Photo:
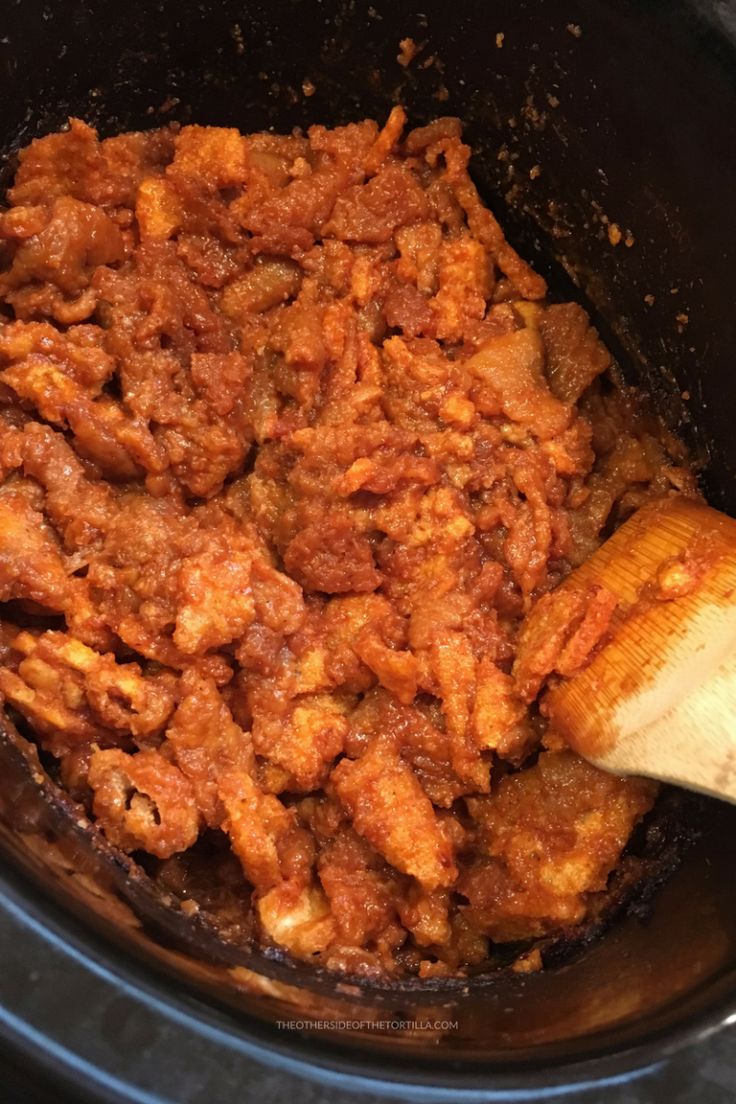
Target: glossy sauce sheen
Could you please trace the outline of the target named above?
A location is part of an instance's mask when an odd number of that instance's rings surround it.
[[[547,729],[537,702],[548,680],[580,671],[604,639],[615,604],[603,587],[555,599],[554,586],[642,501],[674,492],[696,494],[679,446],[609,377],[610,357],[579,305],[547,303],[545,283],[511,248],[470,181],[459,121],[447,118],[406,134],[404,112],[396,107],[382,130],[374,121],[286,136],[191,126],[99,140],[80,120],[25,149],[0,225],[4,322],[0,323],[0,692],[58,764],[59,778],[114,844],[137,855],[185,897],[198,898],[186,873],[198,847],[226,843],[239,862],[238,887],[219,885],[216,863],[205,896],[227,895],[244,932],[334,970],[366,976],[453,974],[487,961],[494,944],[553,935],[583,922],[602,894],[634,827],[656,799],[654,784],[606,775],[583,762]]]

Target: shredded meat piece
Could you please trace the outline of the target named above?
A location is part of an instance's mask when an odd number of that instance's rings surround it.
[[[218,785],[218,792],[224,805],[226,816],[224,826],[231,839],[233,848],[243,867],[247,878],[258,890],[265,891],[280,883],[283,877],[278,843],[289,833],[293,822],[292,815],[274,795],[263,793],[248,773],[239,771],[225,774]]]
[[[320,881],[329,902],[338,930],[341,942],[347,946],[362,945],[381,935],[394,918],[396,908],[394,898],[396,879],[391,867],[352,829],[344,827],[326,845],[321,853],[318,867]]]
[[[539,329],[543,339],[547,357],[547,370],[551,391],[565,403],[575,403],[598,376],[611,366],[611,356],[600,340],[596,331],[591,325],[585,311],[577,304],[553,304],[539,314]]]
[[[467,800],[479,832],[479,852],[459,881],[480,926],[492,939],[502,942],[526,937],[531,925],[539,936],[562,925],[574,925],[584,917],[588,895],[602,891],[633,826],[652,805],[657,785],[649,780],[624,780],[599,771],[568,751],[542,753],[535,767],[504,779],[494,795]]]
[[[118,663],[112,654],[101,654],[65,633],[51,631],[37,635],[24,630],[11,641],[9,656],[13,668],[0,668],[0,692],[46,736],[49,748],[59,755],[81,741],[92,739],[105,743],[128,742],[129,736],[141,746],[163,730],[174,708],[175,679],[170,672],[143,672],[137,663]]]
[[[199,831],[199,815],[191,787],[182,773],[154,750],[144,750],[132,756],[119,749],[93,751],[88,774],[88,783],[94,794],[93,811],[109,839],[126,850],[144,849],[161,859],[192,846]]]
[[[0,496],[0,600],[27,599],[52,610],[63,611],[70,608],[73,598],[74,580],[70,579],[56,535],[46,523],[43,513],[34,507],[29,497],[18,484],[15,491],[9,483]]]
[[[521,700],[530,701],[536,697],[545,679],[553,672],[566,676],[574,675],[586,662],[606,631],[616,606],[616,597],[599,584],[592,584],[583,591],[564,589],[545,595],[539,600],[527,619],[520,633],[514,667],[514,675]]]
[[[494,943],[564,933],[593,909],[636,824],[654,802],[655,786],[601,774],[564,749],[544,715],[545,684],[580,672],[606,641],[616,602],[602,587],[573,592],[563,581],[637,505],[656,495],[698,494],[682,448],[611,373],[611,359],[580,305],[548,302],[545,282],[514,250],[471,181],[460,121],[445,117],[407,133],[404,108],[396,106],[382,127],[372,120],[287,135],[180,125],[103,140],[82,120],[23,149],[0,223],[0,696],[58,766],[58,777],[114,846],[138,854],[171,891],[216,904],[232,929],[333,970],[371,978],[460,974],[493,958]],[[684,590],[683,570],[660,581],[664,596]],[[540,965],[531,948],[518,969]]]
[[[501,410],[511,421],[528,428],[542,440],[558,437],[570,424],[572,413],[550,393],[543,376],[543,347],[541,341],[532,329],[522,329],[492,339],[481,347],[467,363],[467,369],[479,379],[496,397]]]
[[[192,785],[197,804],[207,824],[213,828],[221,826],[227,816],[220,791],[220,782],[227,774],[252,774],[256,768],[251,737],[236,724],[213,679],[201,676],[191,668],[182,676],[180,684],[181,700],[166,731],[165,751],[172,752],[177,765]]]
[[[412,770],[380,743],[369,749],[358,761],[344,760],[332,773],[331,782],[352,819],[356,831],[363,836],[397,869],[413,876],[428,889],[451,884],[457,876],[450,843],[444,835],[429,800]]]

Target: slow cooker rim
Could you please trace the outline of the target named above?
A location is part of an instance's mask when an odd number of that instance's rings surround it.
[[[376,1075],[371,1054],[343,1044],[334,1049],[310,1035],[284,1034],[281,1042],[275,1025],[258,1023],[244,1014],[236,1031],[228,1028],[224,1013],[187,994],[185,981],[173,984],[165,974],[150,970],[130,952],[121,960],[114,946],[89,930],[17,871],[0,871],[0,931],[14,929],[53,957],[54,977],[72,992],[81,966],[105,987],[104,999],[122,996],[133,1001],[138,1025],[143,1018],[160,1028],[162,1019],[169,1031],[166,1046],[173,1060],[181,1061],[182,1052],[194,1056],[193,1042],[200,1046],[195,1059],[227,1053],[337,1089],[370,1092],[435,1104],[441,1101],[492,1102],[554,1099],[573,1087],[577,1090],[622,1084],[656,1070],[679,1050],[699,1043],[736,1020],[736,970],[718,979],[725,988],[706,1008],[677,1025],[664,1027],[621,1049],[577,1059],[542,1062],[531,1069],[501,1069],[460,1058],[441,1062],[423,1058],[415,1064],[381,1055],[382,1075]],[[88,1039],[98,1052],[89,1056],[77,1053],[59,1037],[43,1033],[8,1007],[7,994],[0,998],[0,1040],[6,1048],[93,1100],[162,1104],[173,1099],[124,1083],[100,1057],[101,1037]],[[84,1022],[99,1028],[100,1015],[87,1015]],[[188,1034],[188,1046],[182,1047],[182,1030]]]

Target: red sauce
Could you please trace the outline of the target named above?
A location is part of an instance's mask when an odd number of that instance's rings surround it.
[[[382,130],[373,121],[285,136],[192,126],[105,139],[79,120],[24,149],[1,221],[0,326],[0,691],[60,763],[61,777],[114,845],[182,863],[203,832],[226,838],[239,862],[260,938],[339,970],[376,974],[458,972],[487,958],[490,944],[559,932],[583,920],[656,792],[652,784],[606,776],[546,738],[533,706],[546,677],[583,666],[611,616],[603,594],[575,609],[546,596],[599,545],[603,530],[648,498],[693,486],[677,446],[609,376],[610,357],[579,305],[547,303],[545,283],[512,248],[471,182],[459,121],[445,118],[404,135],[404,112],[397,107]],[[546,601],[549,610],[526,632],[527,616]]]

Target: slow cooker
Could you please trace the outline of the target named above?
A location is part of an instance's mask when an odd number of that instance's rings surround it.
[[[380,0],[155,0],[129,6],[117,0],[15,0],[0,13],[0,138],[6,183],[19,146],[79,115],[107,134],[172,121],[238,126],[245,132],[383,116],[400,101],[416,125],[449,113],[464,119],[478,184],[517,248],[548,277],[554,296],[583,302],[628,378],[650,392],[662,417],[685,438],[701,466],[703,488],[714,506],[736,512],[736,378],[732,365],[736,328],[732,279],[736,264],[736,5],[728,0],[479,0],[389,2]],[[563,1094],[573,1086],[615,1084],[736,1019],[736,809],[703,799],[683,814],[691,844],[680,848],[656,825],[649,845],[671,877],[635,903],[605,934],[540,974],[358,987],[306,967],[225,945],[203,918],[185,918],[137,871],[77,824],[52,793],[31,747],[4,737],[0,741],[0,948],[0,1041],[12,1064],[31,1064],[61,1096],[104,1101],[232,1101],[248,1096],[240,1072],[251,1059],[334,1086],[371,1090],[413,1100],[527,1099]],[[399,42],[410,37],[419,49],[417,63],[401,66]],[[625,229],[624,241],[608,232],[612,224]]]

